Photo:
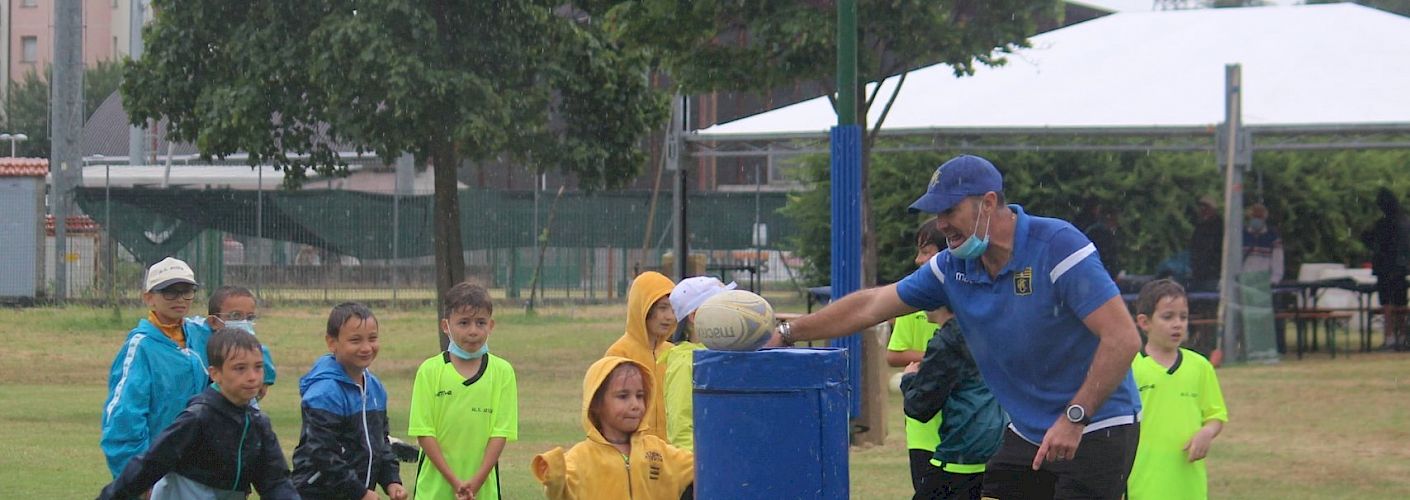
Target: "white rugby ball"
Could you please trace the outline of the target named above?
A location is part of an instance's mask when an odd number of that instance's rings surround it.
[[[696,338],[709,349],[729,351],[754,351],[762,347],[770,338],[775,325],[774,313],[770,304],[760,296],[744,290],[729,290],[710,297],[696,310],[694,327]]]

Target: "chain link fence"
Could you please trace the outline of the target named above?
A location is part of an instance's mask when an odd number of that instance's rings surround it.
[[[77,189],[75,199],[85,216],[69,220],[67,256],[54,256],[52,223],[45,249],[49,294],[55,293],[55,265],[65,265],[68,298],[77,302],[138,302],[145,266],[170,255],[190,262],[205,289],[234,284],[251,288],[267,304],[307,304],[353,300],[397,305],[433,303],[435,298],[434,215],[432,195],[426,191],[403,195],[336,189],[183,189],[104,186]],[[536,281],[539,300],[589,302],[622,300],[633,277],[643,271],[671,271],[671,192],[577,192],[460,190],[461,226],[467,277],[489,287],[496,298],[527,301]],[[797,289],[798,259],[786,248],[796,226],[779,213],[788,193],[761,191],[691,193],[687,221],[692,249],[690,273],[717,276],[749,289]]]

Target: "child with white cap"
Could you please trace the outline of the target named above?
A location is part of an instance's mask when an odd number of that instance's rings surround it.
[[[150,267],[146,274],[142,297],[150,312],[128,334],[112,363],[108,382],[109,392],[102,415],[100,444],[111,473],[116,478],[130,459],[148,449],[154,439],[185,409],[190,398],[202,392],[209,381],[203,355],[192,348],[191,341],[203,346],[206,332],[199,326],[183,319],[191,308],[198,285],[193,271],[184,261],[168,257]]]
[[[678,323],[677,329],[671,341],[675,343],[673,347],[662,354],[658,362],[666,366],[664,381],[664,395],[668,440],[673,446],[693,451],[693,405],[692,399],[693,351],[705,348],[703,344],[698,343],[694,334],[695,311],[709,298],[719,293],[736,288],[736,283],[732,282],[726,285],[716,278],[703,276],[684,279],[673,288],[669,296],[669,301]]]

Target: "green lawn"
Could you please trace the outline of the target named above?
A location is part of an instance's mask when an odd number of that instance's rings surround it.
[[[1212,498],[1410,498],[1410,353],[1361,354],[1329,360],[1324,353],[1276,365],[1241,366],[1220,370],[1232,421],[1214,444],[1209,461]],[[5,445],[0,457],[0,483],[14,496],[30,498],[82,498],[94,496],[109,478],[98,444],[100,409],[106,394],[107,370],[115,351],[141,311],[125,310],[116,318],[111,310],[76,308],[0,309],[0,340],[6,347],[0,358],[0,434]],[[515,364],[520,386],[520,441],[510,444],[500,465],[507,498],[537,498],[539,490],[527,467],[532,456],[555,446],[567,446],[583,437],[578,421],[581,374],[621,332],[621,305],[550,309],[536,318],[501,309],[491,348]],[[272,308],[261,311],[260,338],[269,345],[279,366],[280,380],[264,403],[288,454],[297,442],[299,417],[297,379],[324,349],[322,338],[326,309]],[[391,392],[392,429],[404,431],[412,378],[417,365],[435,351],[435,316],[429,309],[380,312],[383,351],[373,368]],[[897,398],[893,394],[888,413],[894,415],[886,445],[852,450],[852,493],[855,498],[906,498],[910,489]],[[409,485],[415,478],[415,465],[403,466],[403,478]]]

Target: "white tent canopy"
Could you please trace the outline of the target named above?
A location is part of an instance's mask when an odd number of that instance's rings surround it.
[[[1210,126],[1224,120],[1225,64],[1239,63],[1243,69],[1243,123],[1248,126],[1318,124],[1410,124],[1410,18],[1352,4],[1118,13],[1033,37],[1032,47],[1008,56],[1008,64],[997,68],[979,67],[973,77],[956,78],[948,65],[934,65],[911,72],[881,128],[890,134],[950,128],[1018,127],[1031,128]],[[824,136],[837,118],[825,96],[808,101],[700,130],[692,140],[725,140],[782,135]],[[869,112],[869,123],[875,123],[899,77],[885,79],[881,96]]]

